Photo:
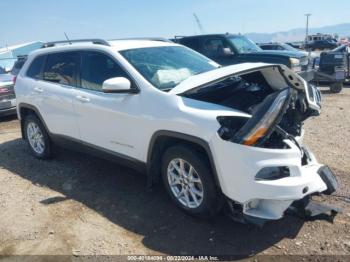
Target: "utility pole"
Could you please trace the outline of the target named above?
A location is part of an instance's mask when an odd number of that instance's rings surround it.
[[[308,38],[309,32],[309,17],[313,14],[307,13],[309,14],[305,14],[306,18],[306,32],[305,43],[306,43]]]

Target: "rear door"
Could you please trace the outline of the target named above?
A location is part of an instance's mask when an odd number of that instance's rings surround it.
[[[79,139],[80,137],[76,120],[76,114],[73,105],[73,99],[75,96],[75,87],[77,86],[78,72],[78,67],[80,63],[80,56],[79,52],[62,52],[58,53],[47,54],[46,61],[43,71],[42,76],[40,80],[33,79],[32,86],[32,92],[35,97],[36,104],[45,121],[51,133]]]

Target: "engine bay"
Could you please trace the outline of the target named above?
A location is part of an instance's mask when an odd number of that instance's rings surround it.
[[[229,76],[225,78],[209,84],[200,88],[191,90],[181,96],[201,101],[217,104],[244,112],[249,114],[253,117],[261,111],[262,104],[266,104],[268,98],[284,89],[289,89],[290,98],[288,104],[280,114],[278,121],[274,123],[274,127],[268,133],[262,142],[256,145],[260,147],[275,148],[284,148],[287,146],[282,142],[286,138],[301,136],[303,121],[313,114],[308,107],[306,96],[304,90],[298,90],[287,83],[280,89],[273,88],[269,83],[264,75],[261,71],[256,71],[238,76]],[[236,132],[246,124],[249,118],[241,118],[234,117],[230,118],[217,119],[223,127],[219,132],[222,138],[226,140],[232,140]]]

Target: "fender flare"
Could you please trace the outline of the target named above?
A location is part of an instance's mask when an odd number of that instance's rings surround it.
[[[151,138],[148,149],[147,156],[147,169],[148,183],[151,187],[153,180],[153,172],[151,172],[152,160],[152,156],[154,149],[156,145],[156,142],[159,137],[165,137],[174,138],[182,140],[193,143],[203,148],[206,153],[208,157],[210,166],[211,166],[214,179],[215,182],[219,189],[221,189],[221,188],[213,156],[210,148],[209,143],[201,138],[194,136],[178,132],[166,130],[159,130],[154,133]]]
[[[40,112],[36,107],[30,104],[24,103],[20,103],[16,106],[18,107],[18,112],[21,128],[22,139],[25,139],[24,132],[24,120],[22,115],[21,114],[21,109],[25,108],[34,111],[36,115],[40,120],[49,134],[51,134]]]

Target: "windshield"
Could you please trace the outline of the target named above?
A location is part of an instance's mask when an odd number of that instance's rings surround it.
[[[295,51],[293,52],[298,51],[300,51],[295,48],[289,45],[290,44],[281,43],[281,46],[286,50],[291,51]]]
[[[161,90],[170,90],[184,80],[194,75],[206,72],[217,68],[217,64],[201,55],[187,48],[180,46],[166,46],[162,47],[156,47],[132,49],[123,51],[120,52],[127,61],[135,67],[143,77],[151,83],[157,88]]]
[[[243,36],[229,36],[228,38],[230,41],[232,43],[239,53],[247,53],[261,51],[263,50],[253,42],[247,38]]]

